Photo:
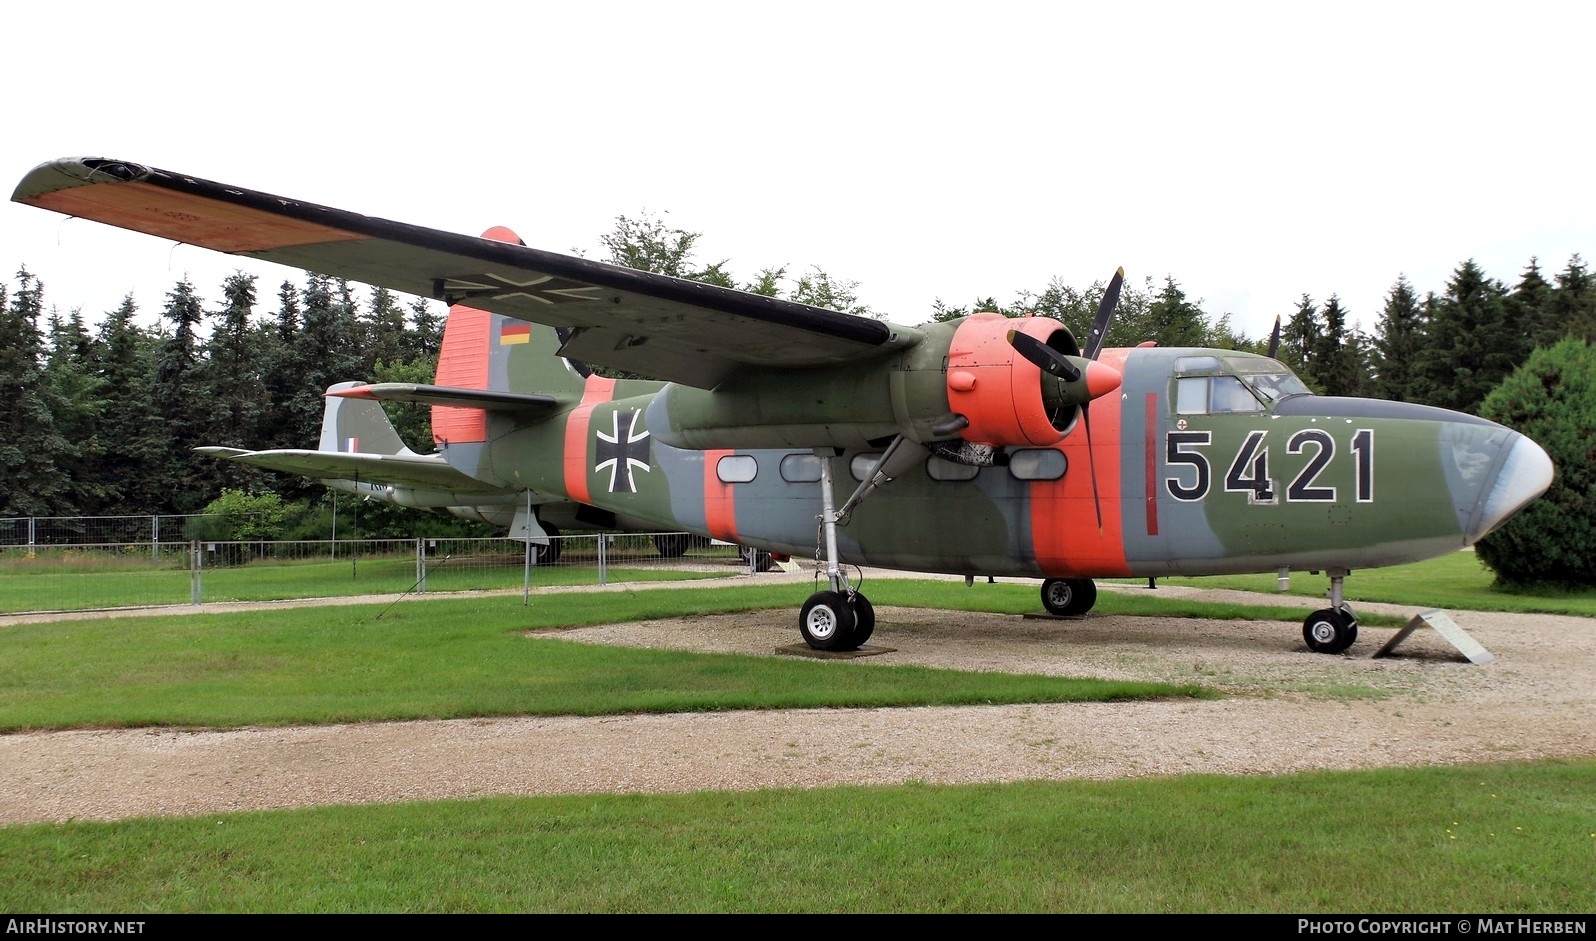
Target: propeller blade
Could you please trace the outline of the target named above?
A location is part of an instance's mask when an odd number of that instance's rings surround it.
[[[1081,379],[1081,372],[1065,355],[1032,336],[1016,331],[1010,330],[1007,335],[1008,341],[1023,357],[1049,375],[1062,378],[1070,383]]]
[[[1089,475],[1091,480],[1099,534],[1103,533],[1103,526],[1100,499],[1095,469],[1095,455],[1091,443],[1089,402],[1082,404],[1082,416],[1089,460]]]
[[[1119,267],[1112,278],[1105,292],[1097,315],[1093,322],[1083,354],[1088,360],[1096,360],[1103,346],[1106,334],[1114,315],[1120,294],[1124,276],[1123,267]]]
[[[1267,356],[1270,358],[1276,358],[1279,349],[1281,337],[1281,318],[1277,313],[1267,350]]]

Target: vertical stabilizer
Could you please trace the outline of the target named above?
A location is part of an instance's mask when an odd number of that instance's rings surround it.
[[[556,329],[458,304],[451,307],[445,325],[435,380],[437,386],[569,396],[573,403],[582,397],[586,369],[558,355],[561,340]],[[434,405],[430,416],[435,441],[439,447],[487,441],[487,413],[482,409]],[[482,237],[515,244],[525,244],[509,229],[496,226]],[[505,291],[515,291],[524,285],[505,284]],[[492,289],[490,285],[475,285],[473,291]]]
[[[356,453],[391,455],[410,455],[414,453],[404,444],[379,402],[374,400],[342,397],[330,394],[345,389],[366,385],[360,382],[340,382],[327,388],[319,447],[322,452]]]

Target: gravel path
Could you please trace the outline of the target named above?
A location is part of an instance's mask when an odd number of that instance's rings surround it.
[[[1196,772],[1252,774],[1596,755],[1596,619],[1451,611],[1451,615],[1497,658],[1481,666],[1467,662],[1431,630],[1416,632],[1393,657],[1371,658],[1395,630],[1366,627],[1347,656],[1311,654],[1293,624],[1101,616],[1071,621],[883,607],[871,644],[891,651],[848,661],[814,661],[814,669],[871,669],[894,664],[1204,683],[1231,694],[1222,701],[752,712],[583,718],[508,718],[212,731],[130,730],[0,735],[0,823],[202,814],[268,808],[498,795],[654,792],[916,782],[937,783],[1121,777]],[[767,654],[796,640],[793,612],[783,610],[578,629],[556,635],[580,641]],[[1220,598],[1239,593],[1163,587],[1160,595]],[[1313,600],[1251,596],[1267,603],[1318,606]],[[1405,615],[1412,609],[1360,604]]]

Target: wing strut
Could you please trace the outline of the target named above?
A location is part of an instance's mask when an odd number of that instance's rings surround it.
[[[877,460],[864,480],[836,514],[837,525],[845,525],[849,522],[854,508],[881,486],[891,482],[924,460],[931,453],[927,446],[899,434]]]

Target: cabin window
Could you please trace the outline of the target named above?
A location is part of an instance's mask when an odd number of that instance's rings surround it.
[[[757,474],[757,463],[754,457],[747,455],[729,455],[721,458],[717,463],[717,478],[724,483],[744,483],[753,481]]]
[[[783,457],[778,468],[784,481],[795,483],[816,482],[821,479],[821,459],[814,454],[794,453]]]
[[[1062,452],[1050,449],[1024,449],[1011,452],[1009,460],[1009,470],[1015,478],[1023,480],[1056,480],[1063,477],[1067,469],[1067,459]]]
[[[964,481],[974,479],[980,471],[980,467],[951,461],[931,455],[926,464],[926,471],[928,476],[934,480],[943,481]]]
[[[865,481],[876,463],[882,456],[882,452],[859,453],[850,460],[850,472],[854,479],[861,482]]]

